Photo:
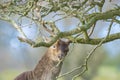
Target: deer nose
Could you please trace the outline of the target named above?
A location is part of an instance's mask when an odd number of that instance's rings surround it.
[[[69,50],[70,49],[67,48],[63,49],[63,50],[58,56],[58,58],[62,59],[63,58],[67,55],[67,53]]]
[[[64,58],[65,56],[65,54],[63,53],[61,54],[59,54],[58,57],[60,60]]]
[[[66,53],[70,50],[67,48],[66,48],[64,49],[64,53]]]

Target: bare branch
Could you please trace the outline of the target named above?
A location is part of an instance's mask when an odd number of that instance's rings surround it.
[[[89,41],[89,37],[87,31],[84,31],[84,34],[86,41]]]
[[[0,17],[0,19],[10,22],[17,31],[25,38],[27,38],[27,37],[21,28],[21,27],[16,24],[16,22],[8,17]]]
[[[1,17],[0,18],[0,19],[10,22],[13,26],[22,36],[23,37],[18,37],[18,38],[21,42],[25,42],[31,45],[31,46],[35,44],[35,42],[27,38],[27,37],[21,28],[17,23],[16,25],[16,22],[8,17],[3,17],[5,18]]]
[[[87,44],[96,45],[89,53],[86,57],[84,62],[85,63],[80,66],[76,68],[75,68],[70,71],[59,76],[58,78],[68,75],[72,73],[77,70],[82,70],[79,74],[75,75],[72,80],[74,80],[78,77],[85,73],[88,69],[88,62],[91,57],[97,48],[101,46],[102,44],[115,40],[120,39],[120,33],[110,34],[111,29],[114,22],[120,24],[120,20],[115,17],[120,17],[120,7],[118,6],[115,8],[111,10],[104,12],[102,12],[102,9],[104,5],[105,1],[106,0],[99,0],[101,1],[94,0],[88,1],[90,0],[81,0],[83,1],[77,0],[35,0],[26,0],[18,1],[10,0],[8,3],[0,4],[0,20],[3,20],[8,22],[12,24],[13,26],[23,37],[18,37],[18,39],[22,42],[23,42],[27,43],[33,47],[38,47],[42,46],[49,47],[57,41],[58,39],[63,38],[67,38],[73,42],[71,43],[76,43]],[[42,25],[44,31],[49,33],[50,35],[51,40],[49,43],[45,42],[45,37],[46,39],[45,35],[42,34],[42,39],[44,39],[43,41],[37,41],[36,39],[36,42],[30,39],[28,39],[24,32],[23,33],[22,26],[19,25],[13,20],[10,17],[15,15],[22,17],[19,19],[23,20],[21,18],[24,17],[30,20],[31,21],[35,22],[36,26],[39,24],[39,25]],[[99,38],[91,38],[89,37],[93,34],[96,22],[100,20],[109,21],[111,22],[109,26],[107,35],[105,37]],[[75,18],[80,21],[79,22],[80,24],[73,29],[68,31],[63,32],[59,30],[55,23],[69,17]],[[46,16],[48,16],[52,14],[55,14],[56,11],[59,14],[54,15],[52,18],[56,16],[57,15],[62,15],[64,16],[56,20],[51,21],[47,21],[46,18]],[[90,33],[86,32],[90,29]],[[30,26],[28,25],[24,25],[23,27],[25,26]],[[96,10],[96,11],[94,10],[95,8]],[[38,27],[40,28],[42,26]],[[7,14],[7,18],[6,16]],[[82,33],[82,37],[81,35]]]
[[[90,37],[92,34],[94,30],[96,23],[95,23],[90,31],[88,35]]]
[[[82,65],[80,66],[75,68],[70,71],[60,75],[61,76],[56,77],[59,78],[60,78],[72,73],[75,71],[76,71],[84,67],[86,65]]]
[[[85,59],[85,63],[82,65],[85,65],[85,69],[82,70],[82,72],[76,75],[71,79],[74,80],[78,77],[85,73],[88,69],[88,61],[91,57],[97,48],[101,46],[106,38],[102,39],[104,40],[100,40],[102,41],[97,45],[90,51],[88,55]]]
[[[120,24],[120,20],[116,19],[114,19],[114,22],[118,23],[119,24]]]
[[[92,25],[93,25],[99,20],[103,20],[112,19],[112,17],[119,16],[120,16],[120,10],[119,8],[115,8],[115,9],[102,13],[94,13],[87,15],[86,13],[84,17],[87,18],[88,18],[88,19],[85,24],[81,25],[83,26],[77,26],[79,27],[70,31],[64,32],[60,32],[58,28],[56,26],[54,22],[49,22],[49,20],[46,24],[50,25],[50,26],[54,32],[53,32],[47,28],[46,28],[45,24],[43,25],[46,31],[47,30],[51,34],[55,33],[55,36],[51,39],[53,39],[49,44],[44,42],[43,42],[36,43],[36,41],[34,45],[33,45],[34,47],[47,46],[47,47],[51,45],[55,41],[60,38],[65,37],[71,36],[72,38],[72,35],[80,33],[83,31],[86,31],[92,27]],[[78,43],[91,44],[95,45],[99,43],[100,42],[102,38],[94,39],[89,39],[89,41],[85,41],[85,39],[81,38],[76,38],[76,40]],[[13,24],[16,29],[17,29],[19,33],[23,35],[25,38],[26,36],[22,30],[14,21],[10,20],[5,20]],[[117,39],[115,38],[119,39],[119,35],[118,37],[115,36],[119,34],[119,33],[117,34],[118,33],[109,36],[111,37],[107,39],[102,43],[110,41]],[[61,9],[57,7],[61,7],[62,6],[63,8],[63,5],[60,6],[56,7],[56,9],[53,10],[53,7],[52,10],[49,12],[54,11],[57,9],[59,10]],[[31,3],[31,5],[28,5],[30,7],[31,6],[33,7],[34,1],[30,2],[27,3]],[[83,1],[82,5],[83,3],[83,5],[87,3],[88,0],[84,0],[86,1]],[[100,4],[104,5],[102,4],[104,4],[104,0],[102,0]],[[47,5],[50,4],[48,5],[53,5],[51,4],[47,3]],[[69,12],[69,10],[67,14],[71,14]],[[94,28],[93,28],[91,33],[93,32]],[[57,3],[54,3],[54,7],[56,4]],[[67,4],[64,5],[65,7]],[[27,9],[29,10],[31,8]],[[80,6],[79,4],[78,6]],[[36,19],[35,21],[37,21]],[[60,3],[61,5],[61,2]],[[77,7],[76,8],[77,10]],[[72,12],[71,13],[72,15]]]
[[[73,72],[80,69],[85,67],[85,69],[84,69],[78,74],[73,77],[72,80],[74,80],[78,77],[84,74],[88,69],[88,61],[91,57],[97,48],[101,46],[103,43],[108,37],[110,33],[111,27],[113,23],[112,21],[110,25],[110,27],[109,25],[107,36],[100,41],[99,44],[94,47],[89,53],[85,59],[85,60],[84,64],[76,68],[75,68],[72,70],[66,73],[64,73],[64,74],[59,76],[58,78],[65,76],[72,73]]]
[[[50,22],[50,26],[54,32],[55,33],[61,32],[60,31],[56,25],[55,26],[55,22]]]
[[[79,32],[84,31],[90,28],[90,26],[91,28],[93,24],[97,22],[96,21],[100,20],[104,19],[102,20],[106,19],[110,19],[112,17],[116,16],[120,16],[120,14],[117,12],[120,12],[120,9],[116,9],[118,10],[111,10],[104,13],[94,14],[94,18],[93,16],[92,18],[87,24],[83,25],[82,26],[72,30],[71,31],[63,32],[58,33],[55,37],[51,38],[54,40],[52,41],[55,41],[60,38],[75,35],[73,34],[81,33]],[[77,38],[76,40],[78,43],[91,44],[95,45],[99,43],[100,42],[102,38],[94,39],[89,39],[89,41],[85,41],[85,39]],[[110,41],[117,39],[119,39],[120,35],[119,37],[119,33],[117,34],[115,34],[111,35],[109,39],[107,39],[102,43]],[[43,45],[43,42],[39,42],[41,43],[37,43],[33,46],[35,47],[44,46],[47,45],[45,46],[49,46],[53,43],[55,42],[50,42],[50,44],[46,44],[45,42],[45,45]]]
[[[78,77],[85,73],[88,69],[88,61],[91,57],[97,48],[101,46],[106,38],[105,38],[103,39],[102,39],[100,43],[93,48],[89,53],[85,59],[85,60],[84,64],[78,67],[77,67],[70,71],[63,74],[58,77],[59,78],[67,75],[72,73],[77,70],[81,69],[85,67],[86,68],[82,70],[82,72],[76,75],[71,79],[74,80]]]
[[[93,48],[85,59],[85,64],[82,65],[85,65],[85,69],[82,70],[82,72],[76,75],[71,79],[74,80],[78,77],[85,73],[88,69],[88,61],[91,57],[97,48],[101,46],[103,43],[109,36],[113,22],[113,19],[108,29],[108,32],[105,38],[104,37],[102,41],[101,39],[101,41],[97,46],[96,44],[95,48]]]
[[[43,24],[43,28],[53,36],[56,34],[51,30],[47,28],[44,21],[43,20],[42,26]]]
[[[113,18],[108,29],[108,32],[106,38],[109,38],[109,36],[113,23]]]
[[[35,42],[30,39],[19,37],[18,38],[21,42],[25,42],[31,45],[31,46],[35,44]]]
[[[101,38],[89,39],[90,40],[86,42],[85,39],[81,38],[76,38],[76,41],[77,43],[86,44],[96,45],[100,43],[100,41],[104,39],[105,38]],[[108,38],[102,42],[105,43],[115,40],[120,39],[120,33],[117,33],[109,35],[109,38]]]

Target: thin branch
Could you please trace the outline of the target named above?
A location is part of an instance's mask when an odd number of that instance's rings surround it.
[[[57,41],[57,39],[65,37],[65,35],[68,36],[70,33],[68,34],[64,32],[59,33],[56,37],[52,38],[52,40],[49,43],[46,43],[46,42],[38,42],[38,43],[36,43],[33,45],[33,47],[40,47],[40,46],[45,46],[45,47],[48,47],[50,46]],[[91,44],[91,45],[96,45],[99,44],[101,42],[101,40],[103,40],[104,38],[98,38],[96,39],[96,38],[95,39],[89,39],[89,41],[87,41],[84,39],[83,38],[77,38],[75,40],[73,40],[75,38],[71,39],[73,41],[73,43],[81,43],[81,44]],[[103,43],[106,43],[117,39],[120,39],[120,33],[111,34],[111,35],[109,35],[109,38],[107,38],[106,40],[103,41]],[[69,38],[70,39],[70,38]],[[75,42],[74,41],[75,41]]]
[[[52,18],[57,17],[55,16],[66,15],[63,13],[59,13],[54,15],[53,14]]]
[[[70,36],[74,35],[86,30],[90,29],[94,23],[95,23],[99,20],[103,20],[110,19],[113,17],[118,16],[120,16],[119,12],[120,14],[120,9],[113,9],[115,10],[111,10],[103,13],[97,13],[91,14],[87,16],[90,16],[88,17],[90,20],[85,25],[79,26],[76,28],[70,31],[64,32],[59,32],[53,37],[51,42],[49,43],[42,42],[38,42],[33,45],[35,47],[45,46],[48,47],[52,45],[57,39]],[[89,41],[85,41],[85,39],[81,38],[76,38],[76,40],[75,41],[79,43],[90,44],[95,45],[99,44],[99,42],[104,38],[93,39],[89,39]],[[107,39],[102,43],[105,43],[116,39],[120,39],[120,33],[118,33],[110,35],[108,39]],[[18,31],[19,32],[23,35],[25,36],[23,37],[26,37],[24,33],[17,24],[13,21],[7,19],[7,20],[6,19],[2,19],[3,20],[13,23],[11,24],[14,24],[14,26]],[[58,28],[54,25],[56,24],[52,25],[53,26],[57,29]],[[91,17],[90,18],[91,15],[93,16]],[[0,16],[0,20],[1,18]]]
[[[101,46],[106,38],[102,39],[104,40],[100,40],[102,41],[97,45],[90,51],[88,55],[85,59],[85,63],[82,65],[85,65],[85,69],[82,70],[82,72],[76,75],[71,79],[74,80],[78,77],[84,74],[88,69],[88,61],[91,57],[97,48]]]
[[[0,19],[10,22],[13,26],[23,37],[18,37],[18,38],[21,42],[25,42],[31,45],[34,45],[35,43],[35,42],[27,38],[27,37],[21,28],[21,27],[16,24],[16,22],[8,17],[3,17],[5,18],[0,17]]]
[[[27,38],[27,37],[21,28],[21,27],[16,24],[16,22],[8,17],[0,17],[0,19],[10,22],[17,31],[25,38]]]
[[[114,19],[114,22],[118,23],[119,24],[120,24],[120,20],[116,19]]]
[[[83,14],[85,14],[90,11],[90,10],[94,8],[94,6],[92,6],[85,11],[84,12]]]
[[[70,36],[81,32],[82,31],[89,29],[91,27],[92,27],[93,24],[97,22],[96,21],[100,20],[104,20],[109,19],[112,17],[116,16],[120,16],[119,12],[120,14],[120,9],[115,9],[117,10],[112,10],[102,13],[98,13],[94,14],[94,15],[87,24],[80,26],[82,27],[77,27],[77,28],[70,31],[64,32],[59,32],[56,36],[52,38],[53,40],[54,41],[55,41],[60,38]],[[101,40],[101,38],[99,39],[100,38],[96,39],[91,39],[88,41],[83,40],[85,39],[78,38],[77,41],[79,43],[84,43],[85,45],[85,43],[89,44],[93,44],[94,45],[99,44],[99,43]],[[113,35],[111,35],[111,38],[105,40],[104,42],[113,41],[111,40],[119,39],[120,36],[118,32],[118,35],[117,33]],[[53,43],[55,42],[50,42],[50,44],[46,44],[46,43],[43,45],[44,42],[39,42],[41,43],[36,43],[34,46],[34,47],[45,46],[45,45],[49,47],[52,43]]]
[[[95,23],[90,31],[88,35],[90,37],[92,34],[95,28],[96,23]]]
[[[81,3],[82,5],[81,6],[85,5],[87,2],[88,1],[90,0],[85,0]]]
[[[108,29],[108,32],[106,37],[102,39],[100,43],[99,44],[94,47],[96,48],[94,48],[90,51],[88,55],[85,59],[85,60],[84,64],[79,67],[76,68],[70,71],[59,76],[58,78],[65,76],[72,73],[73,72],[82,68],[84,67],[86,68],[82,70],[82,72],[76,75],[71,79],[74,80],[78,77],[85,73],[88,69],[88,61],[91,57],[97,48],[101,46],[103,43],[108,37],[110,33],[113,22],[114,21],[112,21]]]
[[[19,33],[23,35],[24,38],[28,38],[27,37],[21,28],[21,27],[16,24],[15,21],[11,20],[10,21],[11,23],[14,27],[15,28],[17,29]]]
[[[71,14],[67,15],[56,20],[53,22],[57,22],[66,18],[70,16],[70,15]]]
[[[56,77],[59,78],[60,78],[72,73],[75,71],[76,71],[84,67],[86,65],[82,65],[80,66],[75,68],[70,71],[60,75],[61,76]]]
[[[109,36],[113,22],[113,19],[108,29],[108,32],[105,38],[104,37],[102,41],[101,39],[101,41],[97,46],[96,44],[95,49],[94,47],[85,59],[85,63],[84,66],[85,64],[85,69],[82,70],[82,72],[76,75],[71,79],[74,80],[78,77],[85,73],[88,69],[88,61],[91,57],[97,48],[101,46],[103,43]]]
[[[27,27],[34,24],[34,22],[30,22],[30,24],[21,25],[22,28]]]
[[[85,39],[81,38],[76,38],[75,42],[76,40],[75,44],[77,41],[77,43],[86,44],[96,45],[100,43],[102,39],[103,41],[104,38],[105,37],[101,38],[97,38],[93,39],[95,38],[90,38],[89,41],[85,41]],[[120,39],[120,33],[114,33],[116,34],[110,34],[108,39],[107,37],[107,39],[102,42],[105,43],[115,40]]]
[[[43,28],[53,36],[55,35],[55,33],[46,27],[44,20],[42,24],[43,26]]]
[[[80,66],[75,68],[70,71],[63,74],[58,77],[59,78],[67,75],[73,73],[73,72],[82,68],[84,67],[86,68],[82,70],[82,72],[72,78],[72,80],[76,80],[74,79],[77,78],[79,76],[80,76],[88,70],[88,61],[91,57],[93,53],[93,51],[94,53],[96,49],[101,46],[104,41],[106,38],[105,38],[102,40],[101,41],[98,45],[94,46],[96,47],[94,48],[90,51],[88,55],[85,59],[85,60],[84,64]]]
[[[108,29],[108,32],[106,38],[109,38],[109,36],[113,23],[113,18]]]
[[[87,31],[84,31],[84,34],[86,41],[89,41],[89,37]]]
[[[50,26],[52,29],[54,33],[59,33],[60,31],[56,25],[55,26],[55,22],[50,22],[50,24],[49,22]]]
[[[31,45],[31,46],[35,44],[35,42],[30,39],[19,37],[18,38],[21,42],[25,42]]]

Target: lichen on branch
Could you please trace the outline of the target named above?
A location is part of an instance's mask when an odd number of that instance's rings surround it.
[[[33,0],[17,1],[13,1],[11,0],[11,1],[0,3],[0,20],[3,20],[8,22],[12,24],[15,29],[21,34],[23,35],[23,37],[19,37],[19,40],[27,43],[34,47],[38,47],[43,46],[48,47],[52,45],[57,39],[62,38],[66,38],[70,39],[73,43],[78,43],[95,45],[99,43],[102,39],[103,38],[90,38],[88,31],[89,30],[92,28],[93,28],[90,35],[94,32],[95,25],[97,21],[102,20],[106,21],[109,20],[113,19],[112,22],[119,24],[119,19],[115,18],[120,16],[120,10],[119,6],[117,6],[113,9],[105,12],[102,12],[103,5],[105,4],[105,0],[97,1],[92,0],[94,1],[85,0],[81,1],[67,0]],[[39,41],[34,41],[26,37],[25,33],[22,31],[22,27],[21,26],[17,24],[16,20],[12,19],[12,15],[13,16],[15,15],[19,16],[20,20],[22,17],[26,17],[37,25],[41,26],[43,30],[47,32],[50,36],[49,38],[51,39],[49,43],[45,42],[43,41],[45,40]],[[77,26],[72,30],[61,32],[56,24],[56,22],[60,22],[58,21],[63,20],[68,17],[73,17],[79,20],[80,25]],[[60,12],[65,16],[61,18],[56,20],[50,21],[44,20],[44,16],[45,17],[51,13],[53,12]],[[119,33],[115,33],[117,34],[111,34],[103,43],[109,42],[118,39],[120,39]],[[90,11],[95,8],[97,7],[98,11],[94,12]],[[85,37],[75,37],[76,35],[80,35],[79,34],[83,35]],[[100,11],[99,9],[100,7]],[[57,15],[56,13],[55,15]],[[6,17],[7,15],[7,19]],[[44,36],[43,34],[42,36]]]

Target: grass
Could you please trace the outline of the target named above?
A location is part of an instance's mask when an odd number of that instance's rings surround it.
[[[2,72],[0,72],[0,80],[14,80],[15,77],[19,74],[20,74],[20,71],[14,70],[6,70]]]
[[[106,66],[104,66],[100,68],[96,77],[95,76],[93,80],[119,80],[120,78],[120,71],[119,71],[114,67]],[[15,77],[19,74],[20,74],[21,71],[24,71],[22,70],[5,70],[7,71],[0,72],[0,80],[14,80]],[[62,80],[64,79],[60,79],[58,80]]]
[[[120,71],[119,71],[114,67],[104,66],[100,68],[98,74],[93,80],[119,80],[120,78]]]

